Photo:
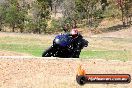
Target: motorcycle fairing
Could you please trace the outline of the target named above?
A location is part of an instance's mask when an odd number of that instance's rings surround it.
[[[57,35],[54,40],[55,44],[57,44],[63,47],[65,47],[71,44],[72,40],[72,39],[69,35],[65,34],[60,34],[62,35]]]

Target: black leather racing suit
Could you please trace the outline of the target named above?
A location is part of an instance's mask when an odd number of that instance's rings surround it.
[[[71,54],[72,58],[79,58],[80,53],[82,48],[81,45],[81,41],[83,37],[81,34],[78,34],[77,37],[72,36],[74,35],[69,34],[69,36],[73,38],[73,43],[72,41],[73,47],[72,56]]]

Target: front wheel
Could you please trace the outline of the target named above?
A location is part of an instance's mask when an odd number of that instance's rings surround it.
[[[42,53],[42,57],[49,57],[53,56],[53,51],[54,51],[52,46],[46,50]]]

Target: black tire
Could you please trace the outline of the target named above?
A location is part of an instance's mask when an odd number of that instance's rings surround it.
[[[73,51],[72,56],[71,54],[71,58],[79,58],[81,50],[76,50],[78,51]]]
[[[86,77],[82,75],[78,76],[77,74],[76,79],[77,83],[80,85],[84,85],[86,82]]]
[[[42,57],[49,57],[53,56],[53,47],[52,46],[46,50],[42,53]]]

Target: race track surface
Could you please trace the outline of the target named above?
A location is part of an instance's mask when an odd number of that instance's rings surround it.
[[[18,57],[2,56],[4,57],[0,57],[0,88],[132,88],[132,83],[126,84],[87,84],[83,86],[81,86],[76,83],[76,79],[77,67],[81,64],[88,74],[128,74],[132,75],[132,61],[125,61],[127,62],[120,61],[116,61],[108,60],[110,61],[103,60],[99,59],[101,60],[94,59],[88,60],[82,59],[84,60],[76,59],[67,59],[59,58],[61,59],[55,58],[50,58],[26,57],[22,57],[16,56]]]

